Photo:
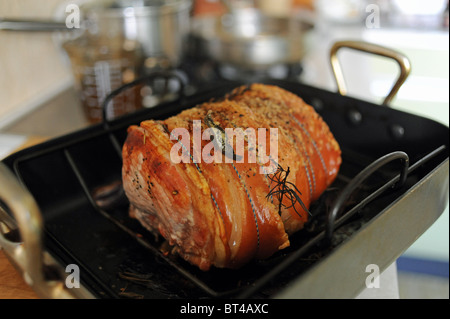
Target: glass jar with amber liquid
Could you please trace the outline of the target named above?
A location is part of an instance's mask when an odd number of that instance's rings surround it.
[[[121,33],[96,33],[86,32],[85,34],[73,40],[66,42],[63,46],[69,57],[75,81],[75,85],[79,93],[80,98],[87,120],[94,124],[102,121],[103,113],[102,104],[109,93],[141,76],[143,61],[144,60],[140,44],[136,40],[125,38]],[[106,115],[109,120],[142,108],[141,87],[135,86],[116,96],[107,107]]]

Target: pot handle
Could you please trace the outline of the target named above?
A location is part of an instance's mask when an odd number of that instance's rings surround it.
[[[6,19],[0,19],[0,30],[9,31],[15,31],[38,32],[43,32],[62,31],[71,30],[64,22],[52,21],[48,20],[28,20]]]
[[[389,48],[375,44],[362,41],[347,40],[335,42],[330,51],[330,60],[333,72],[338,88],[338,92],[342,95],[347,95],[347,90],[343,74],[337,55],[338,51],[343,48],[347,48],[359,51],[373,54],[393,59],[397,62],[400,68],[400,73],[396,81],[388,95],[385,98],[382,104],[385,105],[389,105],[394,98],[398,91],[409,75],[411,70],[411,65],[409,59],[401,53]]]
[[[64,277],[64,273],[51,257],[43,252],[42,238],[43,222],[39,207],[30,192],[23,187],[15,176],[4,163],[0,162],[0,248],[3,248],[6,254],[11,260],[13,264],[21,272],[26,283],[31,286],[40,297],[61,299],[64,298],[88,298],[90,294],[84,287],[68,289],[63,281]]]

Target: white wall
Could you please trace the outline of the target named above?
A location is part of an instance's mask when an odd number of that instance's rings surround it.
[[[0,129],[18,118],[22,115],[41,104],[61,90],[72,84],[72,77],[67,64],[64,63],[64,59],[58,46],[54,41],[55,33],[0,31]],[[53,19],[64,3],[64,0],[13,0],[0,0],[0,16],[4,19]]]

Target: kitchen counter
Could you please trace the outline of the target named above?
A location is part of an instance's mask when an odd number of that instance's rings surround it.
[[[27,115],[20,120],[1,131],[0,133],[14,134],[28,136],[38,136],[50,138],[61,136],[87,127],[89,124],[85,118],[82,108],[75,89],[70,88],[61,92],[52,99],[31,113]]]
[[[4,252],[0,249],[0,299],[37,299],[38,297],[36,294],[26,283],[19,273],[9,261]]]

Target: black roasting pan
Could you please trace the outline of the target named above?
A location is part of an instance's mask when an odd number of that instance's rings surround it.
[[[449,131],[447,127],[429,119],[399,111],[387,106],[375,104],[291,81],[269,80],[260,82],[277,85],[298,95],[313,106],[329,125],[343,151],[343,163],[337,180],[311,208],[312,217],[305,230],[291,237],[291,247],[264,261],[255,261],[239,270],[212,269],[205,273],[177,258],[164,255],[160,249],[162,241],[149,235],[127,212],[128,203],[121,195],[121,165],[120,148],[126,137],[126,128],[148,118],[163,119],[208,100],[219,98],[245,82],[226,81],[194,94],[69,134],[12,154],[1,162],[0,179],[2,190],[0,194],[0,243],[7,255],[37,293],[46,298],[299,298],[354,298],[365,286],[367,264],[377,264],[382,272],[440,216],[448,202],[448,175]],[[106,203],[100,201],[98,193],[106,190],[117,197]],[[79,278],[81,285],[72,289],[75,278]]]

